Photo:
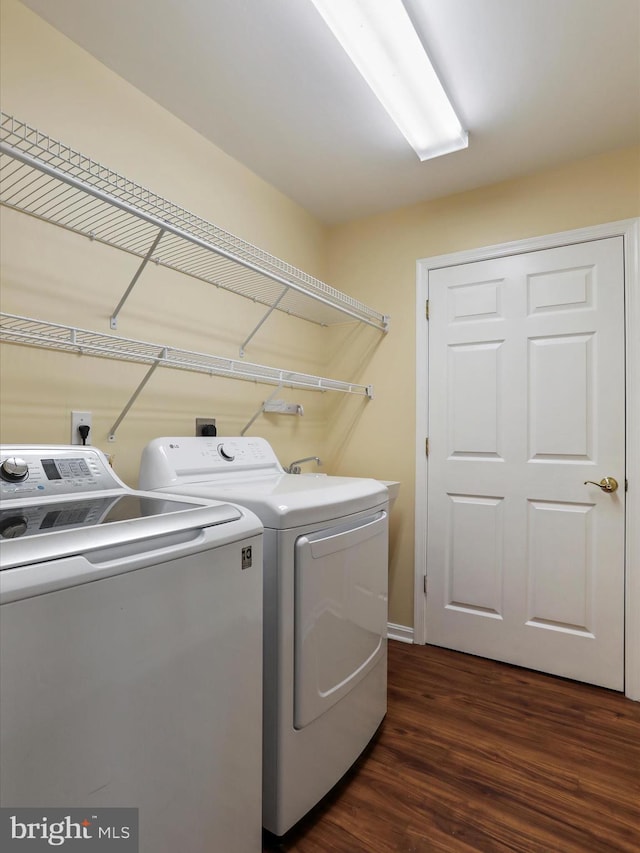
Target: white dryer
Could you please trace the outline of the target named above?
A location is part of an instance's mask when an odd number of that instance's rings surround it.
[[[214,501],[135,492],[119,481],[101,452],[91,447],[0,446],[0,788],[3,807],[73,808],[130,807],[139,809],[141,853],[208,853],[214,850],[255,853],[261,849],[262,525],[250,511]]]
[[[281,836],[324,796],[354,762],[375,733],[386,712],[387,648],[388,490],[376,480],[285,473],[270,445],[262,438],[175,438],[158,438],[145,448],[141,462],[139,487],[235,502],[252,510],[264,523],[264,713],[263,826]]]

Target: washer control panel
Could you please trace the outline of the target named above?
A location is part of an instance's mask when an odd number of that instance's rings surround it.
[[[7,499],[13,498],[40,497],[100,491],[116,488],[121,485],[111,470],[103,454],[93,448],[64,447],[0,446],[0,497]]]

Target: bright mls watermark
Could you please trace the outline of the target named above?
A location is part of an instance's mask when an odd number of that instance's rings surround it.
[[[0,850],[7,853],[39,853],[43,851],[60,850],[81,853],[138,853],[138,808],[75,808],[71,809],[51,808],[0,808]]]

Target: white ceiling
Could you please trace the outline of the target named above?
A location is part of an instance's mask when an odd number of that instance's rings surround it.
[[[470,137],[469,149],[421,164],[327,29],[308,0],[25,0],[23,2],[109,67],[322,220],[333,223],[485,185],[589,155],[640,142],[640,0],[404,0]]]

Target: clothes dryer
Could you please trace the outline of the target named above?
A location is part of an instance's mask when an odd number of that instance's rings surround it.
[[[208,438],[170,437],[153,440],[143,451],[139,484],[141,488],[229,501],[250,508],[264,523],[264,713],[263,826],[281,836],[326,794],[354,762],[376,732],[386,712],[387,646],[388,490],[377,480],[285,473],[270,445],[262,438]]]

